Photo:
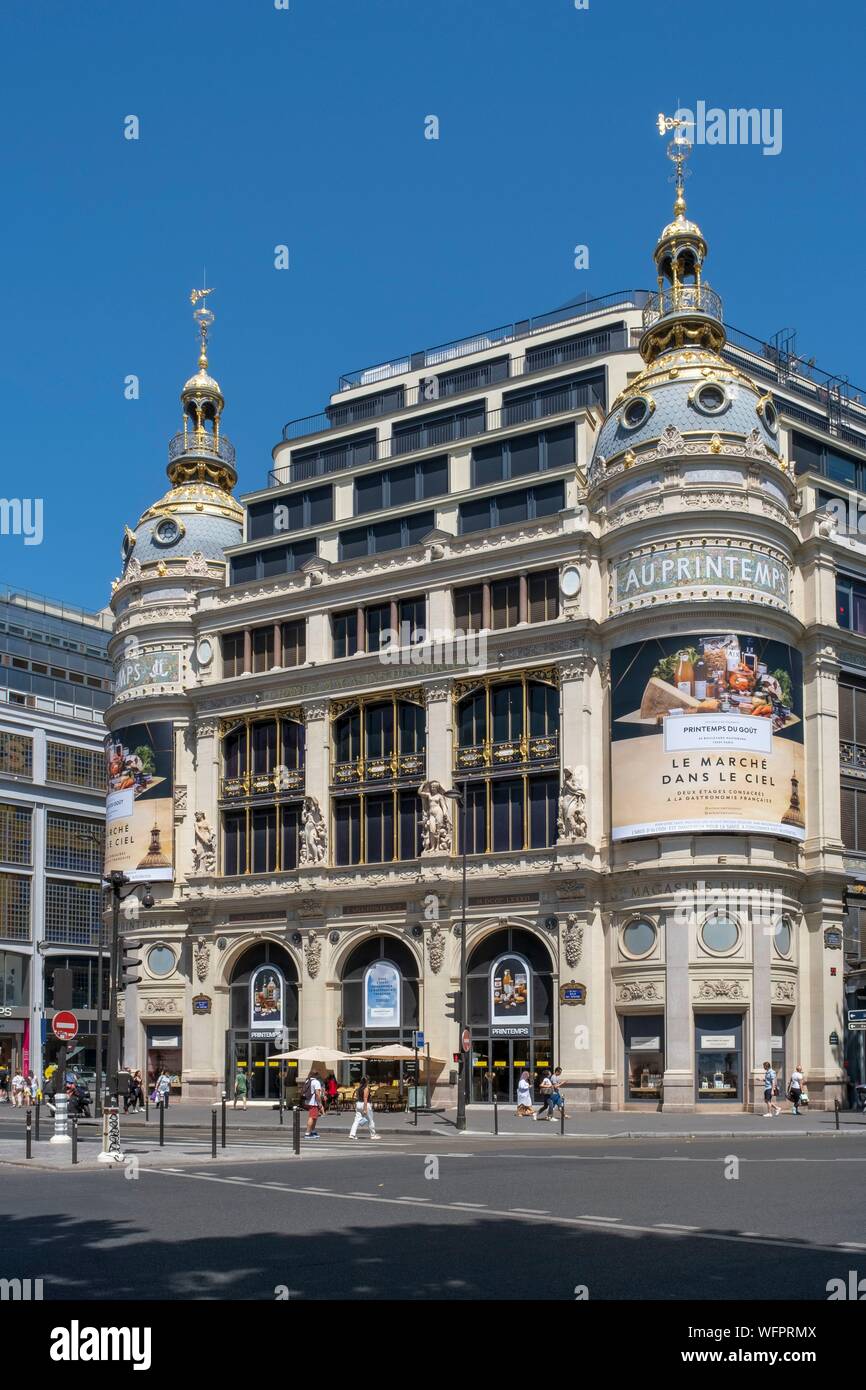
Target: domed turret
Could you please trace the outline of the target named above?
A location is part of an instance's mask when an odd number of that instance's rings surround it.
[[[618,460],[630,467],[661,441],[672,450],[676,442],[689,438],[694,446],[704,433],[708,453],[719,453],[727,436],[778,461],[778,423],[772,399],[746,373],[721,356],[726,341],[720,298],[702,278],[708,243],[697,223],[687,218],[684,191],[684,165],[691,148],[678,119],[659,117],[659,132],[672,129],[676,132],[666,151],[675,165],[676,195],[673,220],[664,227],[653,252],[659,291],[649,296],[643,311],[643,331],[639,347],[646,367],[613,402],[597,438],[590,475],[594,482]]]
[[[153,565],[157,570],[174,560],[196,556],[204,560],[223,560],[225,549],[242,540],[244,509],[231,493],[237,481],[234,445],[220,432],[224,399],[220,385],[208,372],[207,339],[215,315],[201,302],[212,293],[211,289],[192,290],[191,303],[199,306],[194,312],[201,339],[197,373],[185,383],[182,392],[183,428],[169,443],[168,475],[171,485],[169,491],[143,513],[135,529],[126,528],[123,545],[124,576],[134,559],[138,568]]]

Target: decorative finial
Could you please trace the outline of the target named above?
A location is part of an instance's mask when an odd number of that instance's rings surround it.
[[[198,324],[201,337],[201,349],[199,359],[199,366],[202,371],[206,371],[208,366],[207,349],[208,330],[214,321],[214,315],[205,304],[201,308],[195,308],[193,316]],[[190,297],[190,301],[194,306],[213,292],[213,288],[192,289]]]
[[[690,172],[684,166],[690,155],[692,146],[685,132],[691,122],[678,117],[668,117],[660,112],[657,118],[657,127],[661,137],[673,129],[674,137],[667,147],[667,156],[676,166],[675,180],[677,189],[674,210],[675,217],[684,216],[686,209],[684,193],[684,181]]]

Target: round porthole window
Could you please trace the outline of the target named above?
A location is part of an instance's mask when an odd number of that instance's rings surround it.
[[[640,919],[629,923],[624,927],[622,934],[622,943],[624,951],[632,957],[644,957],[651,952],[656,942],[657,932],[653,923],[644,919]]]
[[[179,540],[182,533],[179,523],[173,518],[164,518],[158,522],[154,529],[153,536],[154,541],[160,545],[169,546],[174,544]]]
[[[628,402],[624,408],[621,417],[623,426],[629,430],[636,430],[649,418],[652,408],[650,401],[646,397],[638,396]]]
[[[706,919],[701,932],[701,937],[703,944],[708,951],[718,954],[724,954],[733,950],[739,941],[739,929],[735,921],[729,918],[720,916],[714,916]]]
[[[783,916],[777,921],[774,937],[774,943],[777,953],[783,957],[788,957],[791,951],[793,936],[792,924],[788,917]]]
[[[728,404],[728,398],[727,393],[723,387],[714,383],[709,383],[700,387],[695,393],[694,400],[698,409],[706,414],[717,414],[725,410]]]
[[[147,958],[147,969],[153,975],[159,977],[169,976],[175,969],[176,959],[172,950],[166,946],[159,945],[152,948],[149,952]]]
[[[763,412],[763,420],[768,430],[774,435],[778,432],[778,415],[774,404],[769,400],[765,402]]]

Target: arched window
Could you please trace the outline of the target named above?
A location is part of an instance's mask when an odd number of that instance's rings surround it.
[[[550,846],[556,842],[559,783],[559,690],[552,669],[510,677],[490,677],[462,691],[458,686],[456,715],[457,743],[454,774],[455,784],[465,788],[465,805],[458,813],[458,844],[461,849],[464,835],[469,854],[516,851]]]
[[[304,784],[305,728],[299,710],[280,710],[266,718],[245,718],[226,721],[222,731],[222,776],[220,784],[221,849],[220,872],[227,875],[285,872],[297,867],[300,812]]]
[[[228,1096],[233,1096],[237,1075],[246,1076],[249,1096],[253,1099],[277,1100],[280,1095],[295,1099],[298,1071],[297,1062],[284,1062],[275,1054],[298,1048],[298,971],[291,954],[276,942],[265,941],[254,944],[242,954],[233,967],[230,980],[230,1025],[227,1038],[225,1083]]]
[[[332,719],[333,779],[332,791],[334,860],[336,864],[379,863],[416,858],[420,852],[420,805],[416,789],[425,776],[426,712],[419,691],[393,693],[387,700],[378,695],[352,702],[349,708],[336,708]]]
[[[551,954],[543,940],[528,930],[511,926],[491,933],[469,952],[467,967],[467,1021],[472,1035],[469,1098],[479,1102],[491,1100],[516,1101],[517,1083],[522,1072],[528,1070],[536,1086],[544,1073],[555,1065],[554,1044],[555,996]]]

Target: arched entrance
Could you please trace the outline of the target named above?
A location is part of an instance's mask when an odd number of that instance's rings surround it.
[[[239,957],[232,970],[230,984],[230,1025],[227,1035],[226,1062],[226,1089],[229,1096],[233,1095],[235,1077],[241,1071],[248,1076],[250,1099],[277,1101],[282,1088],[295,1087],[297,1080],[297,1064],[279,1062],[273,1054],[298,1047],[298,980],[295,962],[287,950],[274,942],[264,941],[252,946]]]
[[[348,956],[342,974],[342,1028],[339,1046],[347,1052],[360,1052],[395,1043],[412,1048],[414,1031],[419,1027],[419,965],[413,953],[402,941],[383,935],[363,941]],[[388,1085],[396,1081],[401,1089],[414,1069],[413,1062],[389,1061],[347,1064],[351,1080],[357,1080],[364,1070],[376,1083]]]
[[[516,1104],[517,1081],[523,1069],[529,1071],[536,1083],[544,1072],[554,1066],[554,1005],[552,960],[544,942],[527,930],[510,927],[489,934],[470,952],[467,970],[468,1018],[472,1039],[469,1098],[474,1102],[497,1100]]]

